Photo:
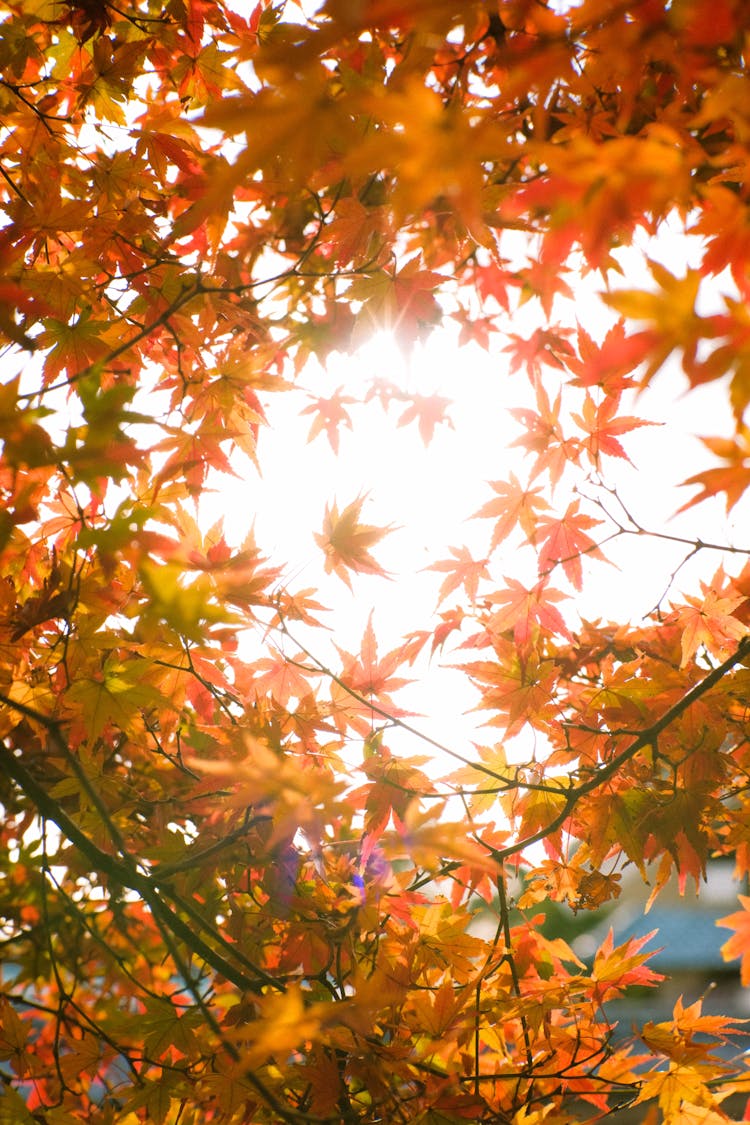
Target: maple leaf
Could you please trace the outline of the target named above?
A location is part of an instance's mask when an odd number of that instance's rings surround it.
[[[321,1026],[330,1015],[330,1006],[322,1003],[312,1004],[307,1003],[307,998],[299,986],[293,983],[282,993],[274,992],[263,998],[260,1018],[244,1024],[238,1031],[236,1038],[241,1044],[243,1066],[256,1066],[270,1057],[285,1057],[304,1040],[312,1041],[319,1037]]]
[[[710,1084],[723,1077],[725,1068],[714,1063],[689,1062],[685,1063],[670,1061],[667,1069],[644,1081],[636,1102],[641,1102],[656,1097],[665,1121],[678,1122],[682,1125],[692,1122],[711,1122],[724,1116],[712,1111],[711,1106],[718,1109],[719,1103],[713,1097]]]
[[[497,639],[494,643],[498,659],[494,661],[474,661],[461,666],[468,675],[479,684],[482,695],[479,708],[499,711],[498,717],[490,720],[493,725],[506,726],[508,735],[516,734],[528,722],[543,729],[554,716],[553,688],[557,673],[549,661],[538,661],[533,658],[523,661],[513,647]]]
[[[702,278],[701,271],[689,268],[681,279],[657,262],[651,259],[648,264],[656,286],[655,291],[618,289],[603,296],[604,301],[621,314],[631,319],[649,322],[648,332],[644,341],[647,345],[648,365],[644,383],[650,379],[677,347],[683,351],[683,368],[692,382],[699,382],[703,372],[697,377],[695,355],[698,341],[702,335],[711,336],[714,332],[710,318],[703,319],[696,312],[696,303]]]
[[[750,985],[750,897],[739,894],[738,899],[742,909],[717,920],[717,925],[734,930],[733,936],[722,945],[721,950],[723,958],[728,961],[741,957],[741,979],[743,987]]]
[[[609,329],[601,343],[597,344],[579,324],[577,338],[579,358],[573,355],[566,359],[566,367],[577,376],[570,383],[588,388],[595,386],[600,387],[607,396],[613,395],[618,398],[626,390],[635,385],[635,380],[630,373],[649,355],[649,341],[645,334],[639,333],[627,335],[624,320],[620,319]]]
[[[495,550],[499,543],[514,531],[517,527],[521,528],[530,542],[534,543],[538,521],[537,512],[549,510],[549,503],[541,496],[542,488],[524,488],[514,474],[510,472],[508,481],[489,482],[498,497],[487,502],[475,513],[473,518],[487,518],[496,520],[491,541],[490,550]]]
[[[683,482],[683,486],[699,485],[703,490],[677,510],[681,512],[722,492],[725,496],[727,513],[731,510],[746,493],[750,483],[750,430],[743,425],[738,427],[737,434],[731,438],[705,437],[701,439],[704,445],[714,454],[727,462],[725,466],[710,468],[692,476]]]
[[[14,1067],[21,1075],[25,1074],[27,1068],[26,1055],[28,1049],[29,1025],[19,1017],[15,1009],[4,996],[0,1002],[0,1059],[13,1061]]]
[[[490,604],[504,607],[492,612],[487,624],[490,633],[500,633],[512,629],[514,641],[520,653],[527,653],[532,644],[534,626],[573,640],[561,614],[552,603],[565,597],[561,592],[548,587],[545,578],[530,589],[512,578],[505,577],[506,590],[495,592],[489,599]]]
[[[351,582],[348,571],[384,576],[387,574],[370,553],[370,549],[392,530],[393,526],[382,527],[360,524],[359,519],[366,496],[360,496],[345,507],[340,513],[335,502],[330,508],[326,506],[323,533],[315,533],[315,540],[325,553],[325,573],[334,573],[351,588]]]
[[[442,648],[451,633],[461,628],[464,617],[464,613],[461,607],[439,613],[440,623],[434,630],[419,630],[409,634],[403,647],[403,653],[405,661],[412,665],[427,642],[431,639],[430,653],[432,657],[438,648]]]
[[[598,559],[605,559],[600,549],[587,533],[589,529],[601,525],[601,521],[579,512],[580,502],[575,500],[569,504],[563,517],[541,516],[538,521],[537,532],[541,545],[539,551],[539,573],[545,575],[557,565],[562,565],[564,572],[577,590],[582,590],[582,556],[586,555]]]
[[[513,271],[502,269],[509,263],[492,261],[486,265],[477,267],[474,276],[477,291],[484,302],[490,297],[507,313],[510,309],[508,291],[509,286],[519,287],[521,283],[519,276]]]
[[[513,408],[508,412],[521,423],[525,432],[511,444],[515,446],[521,446],[530,453],[536,454],[536,459],[532,468],[532,479],[545,469],[549,472],[552,485],[559,481],[569,461],[576,456],[579,443],[574,439],[566,438],[563,433],[560,422],[561,393],[552,404],[540,383],[536,388],[537,410],[521,408]]]
[[[550,330],[538,328],[526,339],[516,334],[510,334],[511,342],[503,350],[512,354],[511,371],[515,371],[524,366],[533,380],[541,375],[542,364],[560,369],[564,367],[568,360],[574,353],[569,341],[562,335]]]
[[[339,430],[342,425],[352,429],[352,420],[345,407],[352,404],[357,400],[349,396],[342,394],[342,388],[338,388],[334,394],[326,398],[317,398],[300,412],[302,415],[309,414],[315,415],[308,436],[308,442],[312,441],[320,432],[325,431],[329,443],[334,452],[339,453]]]
[[[687,596],[686,600],[688,608],[676,610],[674,618],[682,627],[681,648],[681,667],[685,667],[703,644],[707,651],[719,659],[724,659],[740,640],[748,634],[748,626],[733,616],[733,611],[746,600],[741,594],[731,597],[720,597],[715,587],[701,583],[703,598]],[[723,572],[716,576],[720,583]]]
[[[393,758],[385,747],[380,747],[364,761],[363,770],[373,783],[366,788],[364,828],[369,838],[366,847],[366,854],[372,851],[376,839],[382,836],[392,816],[396,827],[403,826],[409,808],[414,802],[417,795],[430,789],[429,781],[413,760]]]
[[[253,678],[252,691],[259,697],[268,692],[284,707],[292,696],[302,700],[310,693],[310,686],[308,681],[296,665],[283,657],[282,653],[272,650],[272,657],[259,659],[255,664],[259,674]]]
[[[602,455],[617,457],[631,461],[618,439],[620,435],[641,427],[656,424],[646,420],[631,416],[618,416],[619,395],[611,395],[598,405],[588,393],[584,402],[582,414],[573,413],[571,417],[589,436],[583,445],[593,466],[599,466]]]
[[[592,977],[594,984],[594,994],[598,1003],[603,1003],[622,993],[625,989],[633,985],[646,986],[653,986],[664,979],[662,975],[647,967],[645,963],[654,952],[640,952],[643,948],[655,935],[657,931],[652,931],[640,937],[632,938],[615,948],[613,931],[610,927],[607,936],[600,946],[595,956]]]
[[[411,396],[411,403],[400,417],[398,423],[399,428],[404,426],[417,418],[420,435],[425,446],[429,444],[433,437],[436,425],[443,424],[454,430],[453,421],[446,415],[446,409],[451,403],[449,399],[436,395],[426,396],[416,395]]]
[[[673,1007],[673,1019],[660,1023],[646,1022],[640,1035],[650,1048],[681,1062],[710,1057],[712,1047],[718,1044],[705,1041],[709,1036],[720,1044],[726,1042],[728,1036],[734,1030],[736,1022],[721,1015],[702,1015],[702,999],[686,1006],[680,996]],[[696,1040],[695,1036],[702,1037]]]
[[[545,834],[544,845],[548,855],[559,858],[561,854],[562,834],[562,826],[553,832],[552,826],[568,807],[567,797],[563,787],[557,792],[552,791],[552,784],[545,790],[531,790],[513,804],[513,815],[522,817],[518,831],[520,839],[525,839],[541,832]]]
[[[406,805],[402,823],[396,823],[396,832],[380,842],[386,856],[396,859],[406,853],[412,856],[419,867],[434,868],[441,866],[443,855],[455,856],[470,872],[469,879],[473,883],[488,875],[498,876],[498,865],[489,850],[467,835],[465,822],[451,823],[442,819],[442,811],[439,805],[424,812],[420,809],[417,801],[412,800]]]
[[[65,373],[69,376],[75,376],[107,355],[107,345],[104,337],[105,323],[92,319],[89,314],[84,314],[70,322],[63,322],[50,317],[45,320],[45,331],[38,341],[39,346],[50,349],[45,360],[44,375],[46,381],[51,384],[60,374]]]
[[[447,576],[441,585],[438,597],[438,605],[452,592],[460,587],[464,589],[472,602],[476,601],[479,581],[490,577],[487,568],[488,559],[475,560],[466,547],[456,548],[451,547],[450,551],[454,558],[437,562],[423,569],[445,572]]]
[[[373,250],[385,225],[386,219],[383,207],[365,207],[357,198],[345,197],[337,203],[333,219],[326,226],[321,247],[324,252],[330,255],[338,265],[354,264],[358,266],[373,257]]]
[[[342,668],[341,679],[357,694],[376,699],[394,715],[393,705],[389,694],[411,681],[393,675],[401,666],[403,659],[403,649],[399,647],[380,657],[371,613],[364,631],[359,654],[355,657],[339,649],[342,660]]]
[[[420,269],[419,259],[414,257],[395,272],[384,270],[359,279],[352,284],[349,294],[352,298],[364,302],[357,321],[361,326],[361,335],[364,339],[375,331],[385,331],[393,334],[405,348],[411,347],[414,341],[426,337],[430,328],[441,319],[441,309],[434,296],[434,290],[445,279],[435,271]]]

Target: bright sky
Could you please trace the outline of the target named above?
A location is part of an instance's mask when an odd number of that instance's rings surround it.
[[[355,431],[341,430],[338,458],[322,435],[307,444],[311,418],[295,416],[304,400],[282,394],[269,410],[270,428],[261,432],[258,452],[264,476],[243,469],[243,479],[226,482],[205,512],[226,511],[228,538],[239,541],[253,519],[259,544],[276,565],[283,560],[290,588],[319,587],[322,601],[329,607],[330,642],[356,652],[371,608],[382,653],[412,630],[434,628],[437,591],[444,576],[423,572],[423,568],[449,555],[449,547],[467,545],[477,559],[487,554],[492,521],[466,519],[493,495],[486,481],[504,479],[511,469],[524,480],[530,464],[510,444],[522,431],[506,410],[515,405],[530,405],[528,381],[523,374],[509,375],[502,334],[495,337],[489,353],[474,345],[458,349],[455,334],[441,328],[407,358],[387,336],[376,337],[353,356],[333,356],[325,373],[313,364],[301,379],[317,397],[329,395],[340,386],[356,395],[374,374],[424,394],[441,394],[451,399],[454,430],[439,426],[429,447],[424,448],[415,425],[397,429],[398,410],[388,415],[375,403],[352,413]],[[673,359],[628,411],[663,423],[624,435],[623,442],[635,465],[605,460],[606,475],[643,526],[718,542],[743,543],[742,506],[728,519],[719,502],[705,503],[672,521],[671,514],[693,494],[674,485],[715,462],[693,435],[726,433],[731,423],[724,386],[713,384],[684,395],[687,383]],[[574,604],[583,617],[636,621],[650,612],[663,595],[671,573],[689,549],[628,536],[606,548],[620,567],[584,560],[584,589]],[[322,529],[325,505],[336,500],[340,509],[363,492],[369,494],[362,513],[366,523],[398,527],[373,552],[394,580],[353,576],[353,594],[334,576],[323,575],[323,556],[312,535]],[[424,715],[415,725],[466,754],[471,740],[496,742],[497,731],[475,732],[485,716],[465,713],[477,698],[463,676],[444,668],[458,659],[450,652],[435,658],[421,683],[398,698]],[[534,554],[502,547],[492,558],[490,570],[499,587],[507,575],[528,582],[534,579]],[[591,336],[602,337],[611,316],[592,294],[593,281],[585,281],[576,294],[575,315]],[[680,572],[671,597],[712,577],[721,560],[717,553],[703,552]],[[666,236],[648,250],[679,275],[692,250],[682,239]],[[633,286],[644,273],[639,251],[626,253],[624,285]],[[513,320],[512,331],[529,336],[539,315],[530,304]],[[333,648],[318,636],[312,644],[319,659],[337,661]],[[401,753],[420,753],[424,748],[398,742]]]

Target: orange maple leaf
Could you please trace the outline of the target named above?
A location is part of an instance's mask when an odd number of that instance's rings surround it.
[[[536,389],[537,409],[513,408],[508,411],[523,427],[524,433],[512,442],[510,446],[519,446],[537,457],[531,472],[532,480],[546,469],[549,473],[551,482],[554,486],[561,477],[569,461],[575,458],[580,443],[575,439],[565,437],[560,422],[561,394],[551,403],[543,387],[539,384]]]
[[[359,200],[353,197],[346,197],[337,202],[333,219],[325,227],[321,248],[325,255],[331,257],[340,267],[352,262],[358,265],[367,260],[370,255],[382,228],[385,224],[384,209],[377,207],[366,208]]]
[[[543,328],[538,328],[533,331],[530,337],[526,338],[512,333],[508,335],[511,343],[502,350],[511,353],[510,370],[514,372],[525,366],[532,380],[540,376],[542,365],[547,365],[561,370],[574,353],[570,343],[564,338],[565,332],[556,332]]]
[[[721,952],[724,959],[728,961],[741,957],[741,982],[744,988],[750,984],[750,897],[738,894],[738,899],[743,909],[719,919],[716,924],[723,927],[732,929],[735,933],[721,946]]]
[[[731,438],[705,437],[701,439],[704,445],[718,457],[725,461],[725,465],[710,468],[694,475],[682,482],[682,486],[700,486],[703,490],[684,504],[678,511],[681,512],[710,498],[721,493],[725,495],[728,513],[746,493],[750,482],[750,431],[743,425],[738,428],[737,435]]]
[[[603,560],[602,552],[588,534],[587,530],[599,525],[601,521],[579,512],[579,501],[574,501],[568,507],[564,516],[560,519],[546,516],[540,517],[538,525],[539,535],[543,542],[539,554],[539,574],[545,574],[558,564],[562,565],[564,572],[577,590],[582,590],[582,569],[581,556],[585,554]]]
[[[616,412],[619,405],[619,395],[610,395],[597,405],[588,393],[581,414],[574,413],[570,416],[588,436],[584,443],[584,447],[592,464],[598,467],[602,455],[617,457],[631,461],[618,439],[619,435],[640,427],[657,424],[647,420],[632,416],[618,416]]]
[[[473,518],[488,518],[497,519],[491,541],[490,550],[494,550],[500,542],[519,526],[526,535],[527,539],[533,543],[538,518],[536,512],[548,509],[550,505],[541,496],[542,488],[524,488],[514,474],[510,472],[508,481],[489,482],[498,497],[487,502],[475,513]]]
[[[571,635],[560,612],[551,603],[562,599],[564,594],[554,589],[548,589],[544,579],[530,589],[512,578],[505,577],[506,589],[492,595],[489,601],[500,606],[492,615],[487,625],[491,632],[501,633],[512,628],[515,643],[520,653],[528,652],[532,637],[532,631],[535,626],[571,640]]]
[[[438,598],[438,605],[452,592],[460,586],[464,589],[472,602],[476,601],[479,579],[489,579],[489,573],[487,569],[488,558],[475,560],[466,547],[456,548],[450,548],[453,559],[439,561],[423,569],[447,573],[446,577],[441,586]]]
[[[720,597],[714,588],[701,583],[703,597],[686,597],[687,606],[677,612],[677,619],[683,628],[681,643],[681,668],[686,665],[702,644],[715,658],[724,659],[737,642],[747,635],[749,627],[733,616],[733,611],[745,600],[742,595],[731,597]]]
[[[581,358],[567,358],[566,365],[576,376],[571,385],[587,387],[599,386],[606,395],[620,395],[622,391],[635,385],[635,380],[628,374],[646,358],[648,349],[648,339],[644,333],[625,335],[624,320],[619,320],[607,333],[600,345],[595,342],[582,327],[578,326],[578,350]]]
[[[393,525],[382,527],[361,524],[359,520],[365,496],[360,496],[339,512],[336,502],[326,509],[322,534],[315,533],[315,539],[326,555],[325,566],[326,573],[333,572],[352,589],[348,570],[388,577],[387,573],[370,553],[370,548],[393,529]]]
[[[658,950],[642,953],[642,948],[658,933],[655,929],[645,935],[632,938],[614,948],[614,936],[611,928],[595,955],[592,978],[594,984],[593,993],[600,1004],[621,994],[627,988],[633,985],[644,986],[653,986],[664,979],[662,975],[647,967],[644,963]]]
[[[505,727],[509,737],[521,730],[527,721],[538,728],[547,723],[555,714],[554,691],[556,672],[550,660],[537,661],[533,656],[522,663],[514,646],[498,637],[494,642],[497,660],[471,662],[461,666],[466,673],[480,688],[482,696],[477,709],[497,710],[500,714],[488,720],[490,725]]]
[[[719,1044],[726,1042],[729,1034],[736,1031],[737,1021],[720,1015],[702,1015],[702,999],[686,1006],[681,995],[674,1005],[672,1019],[658,1023],[647,1021],[641,1033],[641,1037],[651,1050],[663,1054],[680,1062],[711,1058],[711,1051]],[[696,1041],[695,1035],[702,1037]]]

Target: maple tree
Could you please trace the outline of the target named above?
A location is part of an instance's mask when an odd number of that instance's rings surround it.
[[[691,395],[710,383],[731,408],[732,427],[704,439],[710,467],[686,472],[687,510],[718,497],[732,511],[750,486],[750,397],[749,23],[744,0],[593,0],[549,6],[539,0],[326,0],[313,11],[279,0],[250,5],[214,0],[7,0],[0,11],[0,336],[0,480],[1,1122],[127,1125],[492,1121],[528,1125],[595,1119],[626,1106],[669,1125],[717,1125],[729,1095],[748,1096],[750,1071],[720,1053],[734,1026],[689,998],[631,1038],[614,1036],[604,1005],[634,985],[659,987],[642,940],[605,939],[589,964],[539,926],[545,902],[589,911],[618,897],[623,869],[634,868],[658,893],[671,877],[698,887],[713,856],[733,857],[738,878],[750,874],[750,561],[741,545],[646,526],[617,493],[615,469],[644,425],[636,393],[678,362]],[[476,515],[483,545],[454,544],[420,571],[439,599],[434,618],[388,647],[372,613],[353,652],[343,647],[323,580],[367,602],[389,577],[379,555],[399,522],[366,523],[365,495],[320,496],[320,587],[305,587],[251,530],[237,543],[202,503],[229,475],[261,471],[272,447],[300,472],[276,402],[289,402],[313,441],[338,446],[377,410],[427,445],[453,425],[450,398],[354,374],[332,390],[321,369],[385,331],[407,352],[442,324],[499,358],[497,377],[524,388],[525,405],[512,407],[525,468],[490,482]],[[585,619],[578,606],[590,574],[629,539],[682,550],[659,602],[642,620]],[[410,712],[405,693],[441,657],[474,689],[484,733],[478,745],[445,746]],[[626,274],[623,253],[672,224],[691,236],[691,262],[668,269],[650,249],[640,281]],[[741,895],[724,949],[750,983],[750,899]],[[610,325],[600,336],[577,321],[575,296],[584,279],[600,291]],[[506,549],[530,560],[524,581],[510,574]],[[679,586],[687,559],[706,565],[695,585]]]

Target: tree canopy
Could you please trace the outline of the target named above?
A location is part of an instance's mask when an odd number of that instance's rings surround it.
[[[750,873],[750,552],[744,543],[649,526],[617,490],[617,472],[645,418],[636,392],[678,365],[688,397],[710,385],[732,421],[709,434],[672,508],[740,507],[749,484],[750,102],[748,6],[741,0],[329,0],[300,7],[284,0],[7,0],[0,11],[0,493],[0,943],[0,1121],[20,1125],[215,1125],[493,1122],[560,1125],[631,1106],[648,1123],[719,1125],[727,1095],[750,1092],[750,1071],[721,1051],[733,1026],[686,996],[669,1020],[615,1036],[604,1005],[633,985],[659,987],[642,940],[606,939],[588,963],[539,925],[545,902],[587,912],[616,899],[625,869],[637,870],[655,896],[673,876],[693,893],[713,856],[733,857],[739,880]],[[373,612],[355,646],[343,641],[347,604],[372,605],[390,584],[382,553],[394,520],[371,524],[363,493],[322,493],[315,544],[322,580],[309,587],[247,522],[241,542],[205,514],[224,477],[258,477],[272,451],[300,471],[285,419],[301,414],[311,443],[354,441],[376,414],[428,444],[452,422],[450,399],[357,371],[356,352],[374,333],[390,333],[405,353],[448,324],[461,343],[496,356],[497,382],[527,396],[513,411],[524,468],[487,483],[477,518],[484,546],[446,545],[422,574],[439,600],[434,614],[391,645]],[[633,621],[609,603],[593,621],[578,610],[592,574],[626,541],[671,545],[662,598]],[[453,745],[405,703],[410,684],[444,662],[471,691],[485,723],[481,742]],[[741,896],[719,939],[750,985],[750,898]],[[666,224],[690,237],[689,261],[664,264],[652,248]],[[583,284],[599,294],[607,331],[589,325],[577,297]],[[325,363],[350,356],[346,383],[332,389]],[[510,552],[528,560],[525,581],[508,573]]]

